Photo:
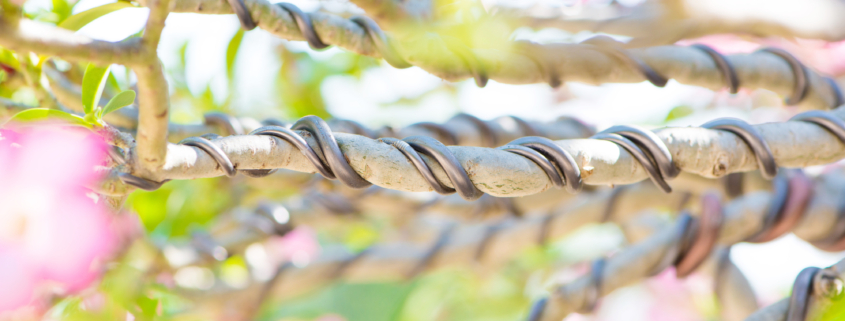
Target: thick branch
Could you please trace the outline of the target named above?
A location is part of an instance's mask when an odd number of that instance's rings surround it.
[[[92,62],[103,65],[115,63],[130,65],[136,63],[141,56],[141,51],[138,38],[117,42],[108,42],[91,39],[68,30],[25,19],[20,19],[16,23],[9,18],[0,16],[0,45],[8,49],[21,52],[34,52],[44,55],[60,57],[64,59],[80,62]]]
[[[582,82],[590,84],[642,82],[646,79],[638,70],[604,50],[597,49],[593,46],[577,44],[553,44],[532,46],[528,52],[542,58],[539,62],[522,51],[509,50],[515,43],[501,43],[494,47],[473,49],[472,53],[482,61],[490,78],[503,83],[515,84],[541,83],[550,81],[549,76],[552,72],[563,76],[563,80]],[[714,89],[725,87],[720,70],[710,57],[699,49],[673,46],[662,46],[652,48],[631,50],[627,52],[642,60],[660,74],[682,83]],[[399,47],[400,54],[409,62],[433,74],[450,81],[462,80],[473,76],[462,58],[450,50],[441,37],[426,33],[406,37],[395,42]],[[792,94],[795,77],[786,61],[774,55],[766,53],[741,54],[726,57],[737,71],[741,86],[751,89],[765,88],[785,97]],[[335,15],[316,12],[310,14],[318,34],[324,43],[332,44],[360,54],[380,57],[371,39],[361,27],[353,22]],[[293,40],[305,40],[289,13],[264,0],[245,0],[246,5],[259,27],[281,38]],[[820,109],[832,107],[836,97],[825,81],[816,73],[810,72],[811,90],[801,106]],[[225,0],[175,0],[174,12],[194,12],[210,14],[229,14],[233,12]]]
[[[745,1],[728,5],[721,1],[676,1],[651,1],[636,7],[630,14],[609,19],[587,19],[554,17],[532,18],[505,8],[495,8],[505,14],[523,16],[518,20],[530,26],[539,28],[548,27],[557,28],[573,32],[585,31],[602,32],[636,37],[653,44],[670,44],[681,39],[687,39],[716,34],[746,34],[761,37],[804,38],[837,41],[845,39],[845,22],[837,18],[845,15],[845,4],[835,0],[811,0],[798,3],[784,2],[773,3],[765,1]]]
[[[602,272],[603,280],[599,291],[602,296],[622,287],[626,286],[653,275],[673,246],[683,242],[683,235],[679,234],[676,228],[663,230],[647,240],[633,246],[609,258],[605,268]],[[836,230],[838,200],[832,199],[830,195],[842,195],[845,179],[840,172],[825,175],[815,186],[815,192],[802,218],[793,230],[797,237],[811,241],[823,239]],[[743,241],[754,235],[764,226],[765,218],[772,196],[769,192],[758,192],[743,196],[725,205],[724,210],[724,221],[719,232],[718,243],[726,247]],[[588,291],[593,285],[590,277],[586,276],[556,288],[549,300],[541,319],[543,321],[559,320],[581,308],[588,299]]]
[[[681,170],[706,177],[719,177],[730,173],[756,170],[758,166],[755,155],[739,137],[729,132],[699,128],[665,128],[656,132],[673,156],[675,163]],[[523,196],[540,192],[552,187],[548,177],[535,163],[523,157],[501,150],[485,148],[451,146],[450,150],[467,171],[474,185],[484,192],[496,196]],[[337,133],[336,137],[342,151],[354,170],[365,179],[378,186],[405,191],[431,191],[431,188],[403,154],[393,147],[362,136]],[[845,145],[829,132],[816,125],[803,122],[791,121],[783,123],[770,123],[755,126],[770,147],[778,165],[784,167],[804,167],[831,163],[845,157]],[[608,141],[588,139],[558,140],[558,145],[571,154],[580,168],[584,183],[596,185],[633,183],[647,178],[645,170],[630,154],[617,145]],[[257,169],[280,168],[313,173],[317,170],[295,147],[283,140],[266,136],[245,135],[220,138],[213,141],[223,150],[238,169]],[[223,171],[209,155],[198,148],[181,145],[169,145],[166,163],[161,172],[150,178],[155,180],[172,179],[189,179],[224,175]],[[438,180],[451,187],[451,182],[437,163],[426,159]],[[845,118],[844,109],[833,111],[837,117]],[[312,146],[317,146],[312,137],[301,133]]]
[[[150,8],[150,14],[142,40],[144,51],[144,64],[133,67],[138,79],[137,85],[139,93],[139,109],[138,128],[136,138],[137,146],[136,150],[139,163],[136,169],[142,173],[152,173],[158,171],[164,163],[165,159],[169,118],[169,95],[167,82],[164,76],[162,67],[157,55],[156,48],[169,11],[170,0],[153,0],[146,3]]]

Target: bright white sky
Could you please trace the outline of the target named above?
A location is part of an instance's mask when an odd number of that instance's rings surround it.
[[[333,115],[372,125],[401,125],[422,121],[444,121],[459,110],[487,119],[509,114],[536,120],[550,120],[559,115],[573,115],[604,128],[613,124],[659,124],[673,107],[684,104],[699,110],[712,104],[719,105],[725,98],[709,90],[671,82],[664,88],[657,88],[647,83],[594,86],[572,83],[566,86],[575,99],[556,104],[556,92],[544,84],[513,86],[490,81],[486,88],[477,88],[471,79],[460,83],[457,99],[445,94],[433,94],[416,106],[405,108],[382,108],[379,104],[392,102],[403,97],[414,97],[441,84],[441,80],[417,68],[398,70],[383,63],[382,67],[367,71],[360,81],[349,77],[336,77],[325,81],[326,100]],[[192,91],[198,94],[209,84],[214,91],[217,99],[222,100],[227,95],[225,81],[225,48],[239,26],[234,15],[171,14],[162,37],[159,55],[166,66],[173,66],[179,57],[175,53],[185,40],[190,39],[187,51],[187,82]],[[745,273],[758,293],[776,294],[763,299],[772,300],[786,295],[798,271],[808,266],[828,266],[843,257],[843,253],[832,254],[821,252],[791,234],[776,241],[758,245],[742,244],[735,246],[732,253],[734,261]],[[274,94],[269,87],[276,75],[280,63],[272,48],[279,43],[286,43],[292,50],[305,51],[319,59],[328,59],[339,50],[335,48],[315,53],[303,42],[289,42],[275,38],[262,30],[257,29],[246,34],[237,62],[237,91],[236,108],[246,115],[261,116],[273,115]],[[101,18],[78,31],[94,38],[106,40],[120,39],[141,30],[148,11],[142,8],[120,10]],[[674,125],[698,125],[709,119],[725,116],[740,117],[757,121],[770,120],[772,114],[781,115],[776,109],[759,109],[711,108],[705,112],[677,121]],[[75,13],[112,1],[108,0],[82,0],[75,8]],[[318,7],[315,1],[291,1],[307,11]],[[528,32],[526,36],[554,38],[560,32]],[[49,5],[49,0],[30,0],[27,5]]]

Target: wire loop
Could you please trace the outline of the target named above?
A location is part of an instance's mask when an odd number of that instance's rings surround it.
[[[639,71],[643,76],[647,80],[655,86],[660,87],[664,87],[668,83],[668,79],[658,73],[650,66],[637,57],[630,54],[622,48],[621,44],[607,36],[599,35],[581,42],[581,44],[589,45],[593,48],[601,52],[614,57],[626,64]]]
[[[398,54],[392,42],[375,22],[369,17],[361,15],[357,15],[349,18],[353,22],[354,22],[360,26],[366,31],[384,60],[394,68],[401,69],[412,67],[413,66]]]
[[[720,199],[716,194],[708,193],[702,197],[702,203],[701,214],[690,226],[690,231],[685,234],[690,234],[694,235],[691,243],[678,257],[675,262],[676,274],[677,278],[683,278],[689,275],[703,263],[709,256],[715,245],[724,221],[724,213]]]
[[[785,321],[805,321],[807,314],[810,300],[813,294],[813,288],[815,276],[822,269],[815,267],[807,267],[801,271],[794,281],[792,288],[792,293],[789,300],[789,305]]]
[[[789,64],[794,76],[794,84],[793,93],[785,99],[785,104],[790,105],[796,105],[805,99],[810,90],[809,72],[805,66],[796,58],[791,54],[783,49],[771,47],[768,47],[758,50],[758,52],[766,52],[777,56],[781,58]]]
[[[547,138],[534,136],[530,136],[517,139],[510,142],[505,146],[520,145],[529,148],[541,154],[544,158],[532,158],[519,153],[528,153],[522,149],[512,149],[508,151],[520,154],[528,158],[536,163],[545,171],[549,178],[555,186],[559,188],[564,187],[571,193],[577,193],[581,191],[583,184],[579,165],[571,154],[559,146],[553,141]],[[504,146],[498,148],[502,150]],[[555,171],[551,172],[552,167]]]
[[[770,148],[762,136],[756,129],[746,122],[742,120],[734,118],[721,118],[706,123],[701,126],[702,128],[723,130],[728,131],[740,137],[755,154],[759,168],[763,177],[770,180],[774,178],[778,172],[778,168]]]
[[[416,151],[433,158],[442,167],[446,174],[452,182],[454,188],[461,197],[467,200],[477,200],[483,193],[474,186],[466,171],[457,159],[445,145],[432,138],[424,136],[411,136],[402,140],[407,143]]]
[[[731,63],[727,60],[725,56],[707,45],[701,44],[697,44],[690,46],[702,51],[711,57],[711,58],[721,72],[725,83],[731,94],[737,94],[740,86],[740,82],[735,69]]]
[[[668,184],[665,179],[652,160],[638,145],[624,136],[614,133],[600,133],[590,137],[594,139],[606,140],[614,143],[628,151],[641,165],[645,170],[652,182],[656,184],[660,189],[666,193],[670,193],[673,189]]]

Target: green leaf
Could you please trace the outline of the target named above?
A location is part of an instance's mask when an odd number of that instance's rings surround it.
[[[100,67],[90,63],[87,67],[83,77],[82,88],[82,101],[84,109],[84,113],[87,115],[92,114],[97,106],[105,85],[110,66]]]
[[[43,121],[60,121],[76,126],[81,126],[89,129],[93,127],[90,123],[85,121],[82,117],[58,110],[43,108],[34,108],[22,111],[14,115],[7,123],[13,122],[18,123],[27,123]]]
[[[70,6],[66,0],[52,0],[52,11],[57,14],[59,18],[59,22],[63,21],[68,18],[72,14],[72,10]]]
[[[691,107],[684,105],[681,105],[674,107],[668,114],[664,121],[664,122],[668,122],[677,119],[685,117],[690,115],[695,112],[694,111]]]
[[[227,75],[230,80],[233,78],[234,64],[236,56],[242,42],[244,34],[244,30],[239,28],[237,33],[233,37],[229,43],[227,49],[226,53],[226,57]]]
[[[19,61],[14,52],[6,49],[0,48],[0,64],[13,68],[17,71],[21,71],[21,65]]]
[[[129,2],[119,1],[117,2],[103,5],[78,13],[69,17],[60,23],[58,26],[65,29],[76,31],[83,27],[94,20],[102,16],[115,11],[126,8],[133,7]]]
[[[133,103],[137,94],[132,90],[126,90],[128,91],[123,91],[116,95],[107,103],[103,109],[102,114],[103,115],[110,113]]]

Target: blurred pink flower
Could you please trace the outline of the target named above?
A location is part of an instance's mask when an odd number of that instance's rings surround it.
[[[836,77],[845,74],[845,41],[833,42],[828,42],[820,40],[804,39],[797,39],[793,41],[775,38],[752,41],[737,35],[712,35],[696,39],[679,41],[678,45],[690,45],[696,43],[707,44],[723,54],[749,53],[765,46],[779,47],[786,50],[797,57],[800,61],[823,74]]]
[[[275,237],[270,239],[267,244],[268,252],[271,260],[279,264],[290,262],[298,266],[303,266],[315,260],[320,252],[320,246],[317,240],[315,232],[308,227],[300,226],[281,237]]]
[[[105,160],[105,145],[101,138],[86,131],[42,127],[22,130],[18,132],[0,129],[0,285],[0,312],[11,310],[30,304],[36,304],[37,295],[51,292],[68,293],[85,288],[99,275],[98,263],[114,249],[117,238],[111,230],[113,223],[108,212],[83,186],[98,179],[94,169]]]
[[[670,267],[648,281],[647,284],[655,297],[655,301],[649,310],[648,320],[661,321],[694,321],[703,319],[695,306],[690,292],[685,285],[683,280],[676,277],[675,269]]]

